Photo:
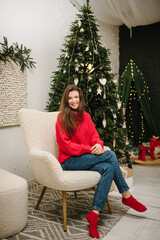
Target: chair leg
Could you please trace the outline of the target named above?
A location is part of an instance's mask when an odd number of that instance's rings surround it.
[[[113,213],[112,212],[111,206],[108,199],[107,197],[106,201],[109,211],[109,213]]]
[[[62,198],[63,210],[63,214],[64,226],[64,230],[66,233],[67,229],[67,212],[66,197],[66,192],[64,191],[62,191]]]
[[[47,188],[45,185],[43,188],[40,196],[36,206],[35,209],[37,210],[42,199],[45,192]]]
[[[77,199],[77,192],[75,190],[74,195],[75,193],[75,199]]]

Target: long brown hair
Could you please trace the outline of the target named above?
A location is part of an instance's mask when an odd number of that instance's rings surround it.
[[[85,103],[83,94],[80,88],[75,85],[68,85],[64,91],[61,101],[60,108],[60,117],[61,123],[63,130],[65,130],[68,136],[71,136],[75,131],[78,127],[78,118],[77,113],[78,110],[80,117],[80,121],[82,120],[83,112],[83,111],[85,107]],[[79,107],[78,107],[77,111],[76,111],[72,110],[69,105],[68,100],[69,92],[71,92],[72,91],[77,91],[79,94]]]

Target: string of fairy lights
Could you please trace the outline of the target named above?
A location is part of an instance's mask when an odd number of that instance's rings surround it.
[[[131,138],[134,139],[134,135],[133,126],[134,122],[133,121],[134,116],[133,115],[133,107],[136,106],[136,102],[140,103],[139,104],[139,111],[141,123],[141,134],[139,137],[139,145],[143,140],[145,131],[144,122],[143,110],[142,109],[141,103],[149,92],[148,87],[142,73],[138,68],[132,59],[130,59],[130,61],[127,65],[124,72],[122,73],[121,78],[121,86],[123,89],[123,86],[126,80],[126,76],[129,71],[130,71],[131,80],[130,91],[128,101],[128,114],[129,118],[128,127],[128,133]],[[141,82],[140,81],[140,86],[144,85],[143,86],[143,88],[139,88],[139,91],[137,91],[135,83],[135,77],[137,77],[137,75],[140,76]],[[122,94],[120,97],[122,98]],[[147,99],[150,100],[150,98]]]

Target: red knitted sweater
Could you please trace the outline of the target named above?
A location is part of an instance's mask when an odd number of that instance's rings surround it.
[[[56,130],[57,142],[59,146],[59,154],[58,159],[61,164],[63,162],[72,156],[79,156],[86,153],[91,153],[91,150],[90,150],[92,146],[98,143],[99,145],[100,143],[103,148],[103,141],[101,140],[93,122],[90,116],[87,112],[83,112],[82,122],[80,123],[78,128],[72,136],[70,138],[62,129],[60,119],[60,115],[58,115],[56,126]],[[77,114],[79,114],[78,111]],[[79,115],[78,116],[80,119]]]

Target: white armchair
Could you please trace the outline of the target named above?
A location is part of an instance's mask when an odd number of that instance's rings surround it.
[[[62,191],[63,212],[64,226],[64,231],[67,231],[67,214],[66,197],[66,193],[71,191],[75,192],[81,190],[90,189],[94,189],[99,181],[101,176],[98,172],[88,171],[64,171],[61,166],[57,159],[58,155],[58,145],[56,141],[56,135],[55,126],[57,118],[58,112],[42,112],[34,110],[26,109],[21,109],[18,113],[24,141],[28,150],[30,157],[32,168],[36,179],[43,187],[41,195],[36,206],[36,210],[37,209],[45,192],[47,188],[50,188]],[[111,209],[107,198],[107,204],[111,213]]]

